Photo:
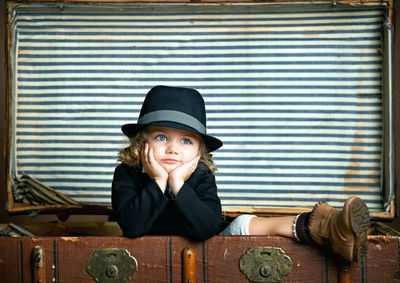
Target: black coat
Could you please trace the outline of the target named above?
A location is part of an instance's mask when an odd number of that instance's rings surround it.
[[[138,167],[124,164],[119,164],[115,170],[112,186],[112,200],[113,214],[123,231],[124,236],[131,237],[138,237],[146,235],[177,235],[184,236],[190,239],[200,241],[205,240],[218,233],[221,229],[221,204],[217,192],[214,174],[209,170],[197,168],[185,183],[176,197],[171,194],[167,188],[166,193],[163,194],[156,182],[152,179]]]

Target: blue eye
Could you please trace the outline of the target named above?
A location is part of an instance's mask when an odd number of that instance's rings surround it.
[[[186,138],[183,138],[181,142],[184,144],[191,144],[191,140]]]
[[[158,135],[156,138],[156,140],[161,141],[166,141],[167,140],[166,136],[162,135]]]

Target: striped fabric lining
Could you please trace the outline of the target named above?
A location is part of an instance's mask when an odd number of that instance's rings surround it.
[[[251,5],[136,5],[108,6],[62,5],[62,9],[55,5],[20,5],[13,12],[15,88],[14,92],[15,110],[15,170],[18,175],[25,173],[79,202],[94,204],[110,204],[111,183],[118,150],[128,144],[120,129],[121,124],[136,121],[144,96],[152,86],[160,84],[198,88],[205,98],[208,118],[208,133],[224,140],[224,146],[214,154],[218,168],[217,183],[224,210],[236,210],[254,208],[295,208],[312,207],[317,200],[326,200],[338,208],[350,194],[364,198],[372,212],[382,212],[381,156],[382,152],[382,41],[384,11],[380,9],[339,7],[320,5],[287,6]]]
[[[13,187],[13,195],[15,200],[21,202],[33,205],[80,205],[80,203],[58,192],[53,189],[46,186],[37,180],[27,175],[23,174],[20,178],[14,178]]]

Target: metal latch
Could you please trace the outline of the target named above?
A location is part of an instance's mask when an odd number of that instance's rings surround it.
[[[39,246],[35,246],[32,251],[32,268],[33,272],[32,273],[33,279],[32,277],[32,282],[37,283],[46,283],[46,273],[45,262],[44,251],[43,247]]]
[[[247,250],[245,254],[240,258],[239,265],[241,272],[245,274],[247,278],[250,282],[281,282],[285,277],[291,273],[292,269],[292,262],[290,258],[284,252],[281,248],[273,247],[252,247]]]
[[[125,282],[130,279],[133,274],[137,271],[138,267],[136,259],[130,255],[128,251],[124,249],[114,248],[107,248],[105,249],[99,249],[95,251],[91,257],[87,260],[86,267],[87,273],[95,279],[95,281],[100,283],[105,282]]]

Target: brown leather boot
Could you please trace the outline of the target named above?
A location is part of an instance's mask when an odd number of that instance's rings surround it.
[[[349,261],[362,261],[367,254],[368,243],[367,240],[367,231],[370,221],[369,213],[367,205],[358,197],[352,196],[347,199],[342,210],[333,208],[325,202],[318,202],[311,213],[308,227],[310,235],[314,241],[323,246],[328,247],[333,251]]]

